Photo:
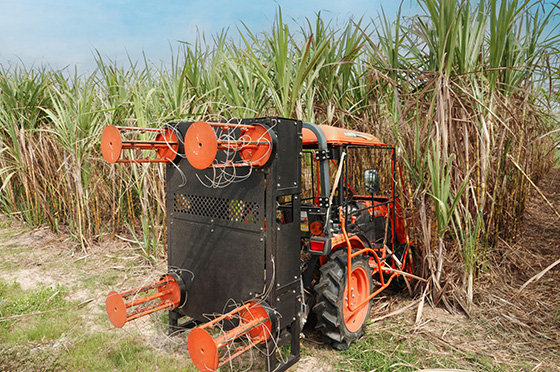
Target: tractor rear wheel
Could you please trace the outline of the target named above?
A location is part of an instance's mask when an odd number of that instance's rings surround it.
[[[348,308],[349,303],[355,306],[364,301],[373,291],[373,285],[371,277],[371,270],[366,257],[360,256],[353,258],[351,275],[347,275],[347,250],[343,248],[331,253],[327,262],[320,269],[321,276],[319,282],[315,285],[316,303],[313,309],[317,322],[316,327],[326,338],[335,349],[347,349],[352,342],[364,334],[367,319],[371,309],[371,300],[353,311]],[[349,284],[352,296],[348,299],[348,288]]]

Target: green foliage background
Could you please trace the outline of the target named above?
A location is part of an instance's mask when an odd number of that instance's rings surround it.
[[[511,0],[495,1],[418,0],[424,14],[391,22],[383,12],[377,20],[351,19],[339,28],[319,15],[290,29],[279,8],[272,30],[258,34],[240,24],[238,31],[220,33],[193,45],[181,44],[174,52],[171,64],[158,66],[144,60],[126,67],[97,56],[97,70],[89,76],[68,76],[68,71],[58,71],[43,67],[3,66],[0,71],[0,210],[33,226],[46,224],[54,230],[67,229],[85,249],[95,240],[127,230],[134,233],[148,259],[160,256],[165,233],[164,166],[135,164],[120,166],[106,164],[100,155],[99,140],[105,125],[161,127],[167,122],[185,120],[212,120],[276,115],[370,132],[397,147],[409,200],[407,215],[412,217],[417,244],[423,248],[424,276],[430,279],[435,292],[444,278],[452,278],[469,288],[470,301],[477,269],[485,268],[487,250],[500,238],[511,240],[518,231],[530,185],[520,168],[536,182],[552,164],[558,132],[560,64],[558,58],[558,5],[543,7],[544,2]],[[460,266],[443,264],[450,261],[461,262]]]

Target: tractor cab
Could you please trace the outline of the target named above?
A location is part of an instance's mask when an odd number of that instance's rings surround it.
[[[368,134],[350,130],[320,125],[304,124],[303,133],[301,220],[301,233],[304,238],[335,236],[341,233],[339,210],[343,210],[344,221],[350,232],[360,236],[368,247],[373,247],[387,245],[391,247],[405,242],[404,226],[401,219],[395,219],[396,214],[402,215],[400,204],[396,194],[396,173],[394,148],[383,143],[373,136]]]

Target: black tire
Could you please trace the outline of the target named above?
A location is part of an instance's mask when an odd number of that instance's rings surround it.
[[[314,288],[316,296],[316,303],[312,310],[316,317],[316,328],[334,348],[343,350],[348,348],[352,342],[361,337],[365,331],[366,322],[369,317],[371,306],[371,301],[354,312],[346,311],[346,285],[348,277],[347,273],[347,258],[346,249],[342,248],[330,254],[329,259],[320,269],[321,276]],[[374,285],[371,279],[371,270],[366,257],[358,256],[353,259],[352,266],[352,272],[359,282],[357,293],[357,299],[363,299],[373,293]]]
[[[418,268],[417,253],[414,246],[410,246],[408,251],[407,258],[404,263],[403,271],[407,272],[414,275],[418,275]],[[394,288],[400,290],[407,288],[406,283],[407,279],[412,289],[415,283],[415,279],[408,277],[408,278],[403,275],[400,275],[392,281],[395,283]],[[403,249],[398,257],[401,261],[404,255],[404,251],[407,245],[403,244],[398,247]]]

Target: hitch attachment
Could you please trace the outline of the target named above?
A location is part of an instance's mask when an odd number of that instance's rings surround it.
[[[109,125],[104,129],[101,139],[101,149],[103,156],[108,163],[168,163],[173,161],[178,154],[179,146],[179,141],[177,135],[174,130],[169,127],[165,129],[142,128],[130,127],[124,127]],[[152,150],[156,152],[157,158],[153,159],[148,158],[132,159],[123,157],[123,150]],[[123,136],[125,133],[129,135],[133,134],[156,133],[155,140],[146,140],[124,139]]]
[[[193,329],[190,333],[188,339],[188,348],[189,354],[196,368],[202,372],[212,372],[255,346],[264,342],[270,338],[273,326],[274,316],[265,309],[262,305],[255,302],[250,302],[201,326]],[[216,325],[224,320],[229,320],[231,319],[238,319],[239,325],[232,329],[219,334],[215,339],[206,329],[213,329]],[[250,343],[238,347],[234,350],[223,357],[220,357],[219,350],[233,342],[242,338],[244,335]]]
[[[111,291],[108,295],[106,301],[106,310],[110,321],[116,328],[122,328],[127,322],[160,310],[167,309],[171,310],[184,305],[186,298],[185,288],[182,280],[177,274],[165,274],[158,282],[135,289],[128,290],[120,294],[115,291]],[[153,293],[141,298],[141,295],[153,292],[157,289],[157,293]],[[125,303],[130,298],[131,302]]]

